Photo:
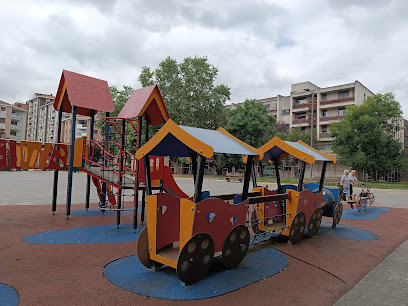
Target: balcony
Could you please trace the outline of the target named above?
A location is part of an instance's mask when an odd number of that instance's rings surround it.
[[[5,111],[1,111],[0,114],[0,118],[6,118],[6,112]]]
[[[344,119],[344,116],[332,116],[330,117],[321,117],[320,120],[320,124],[324,124],[322,123],[323,121],[325,125],[328,122],[332,121],[336,121]]]
[[[331,136],[331,133],[327,132],[321,132],[323,133],[319,133],[319,139],[322,140],[331,140],[335,139]]]
[[[10,135],[9,138],[12,139],[16,140],[20,140],[22,138],[20,136]]]
[[[0,129],[5,129],[5,124],[4,123],[0,123]]]
[[[12,114],[11,118],[15,120],[21,120],[22,118],[22,116],[16,113],[12,113]]]
[[[292,121],[292,125],[302,125],[307,124],[305,125],[310,125],[310,120],[306,118],[304,119],[295,119]]]
[[[349,102],[353,102],[355,101],[355,97],[348,97],[350,98],[345,98],[333,100],[325,101],[321,101],[320,104],[321,106],[335,104]]]
[[[11,124],[10,126],[10,130],[20,131],[21,129],[21,127],[17,125]]]

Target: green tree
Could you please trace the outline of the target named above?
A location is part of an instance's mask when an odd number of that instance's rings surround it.
[[[159,65],[154,71],[148,67],[143,67],[138,79],[144,88],[145,87],[156,83],[160,89],[171,119],[178,124],[210,129],[215,129],[226,124],[226,115],[225,102],[230,99],[230,89],[224,85],[214,85],[218,74],[218,69],[209,63],[207,57],[187,57],[180,64],[174,59],[167,57]]]
[[[377,94],[366,99],[361,106],[351,105],[346,108],[346,114],[344,120],[330,125],[330,131],[335,139],[333,142],[333,150],[340,158],[340,162],[353,168],[359,170],[363,170],[371,174],[371,176],[377,178],[378,173],[388,173],[393,171],[404,165],[406,161],[405,155],[402,149],[402,145],[395,135],[402,127],[400,123],[402,119],[402,113],[400,104],[396,101],[393,93],[386,93],[384,94]]]
[[[241,105],[236,108],[229,111],[227,117],[227,122],[225,129],[230,133],[239,139],[252,146],[258,148],[262,146],[274,136],[275,132],[275,118],[268,114],[267,108],[261,103],[254,100],[246,100],[243,105]],[[242,158],[235,155],[217,155],[217,168],[235,166],[243,166]]]
[[[0,130],[0,138],[5,138],[6,136],[4,130]]]
[[[292,128],[290,131],[286,132],[280,132],[276,133],[276,136],[285,141],[298,142],[296,141],[300,140],[310,145],[311,143],[311,134],[310,130],[302,130],[299,128]],[[313,147],[317,147],[317,138],[316,129],[314,129],[313,138]]]

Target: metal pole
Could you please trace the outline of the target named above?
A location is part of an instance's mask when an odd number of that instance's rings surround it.
[[[313,140],[314,122],[314,91],[312,91],[312,100],[311,117],[311,145],[313,148]],[[310,164],[310,178],[312,181],[313,177],[313,164]]]
[[[106,168],[107,166],[107,159],[106,152],[108,152],[108,148],[109,134],[110,127],[109,123],[106,119],[105,122],[105,130],[103,159],[102,178],[104,178],[105,177],[104,172],[108,170]],[[106,207],[106,182],[102,180],[102,184],[101,199],[100,207]],[[108,118],[110,115],[109,111],[105,113],[105,118]],[[109,174],[108,172],[108,176],[109,178]]]
[[[118,188],[118,208],[116,216],[116,222],[117,228],[119,228],[120,222],[120,218],[122,205],[123,177],[125,173],[124,169],[125,155],[125,142],[126,124],[126,120],[123,119],[122,121],[120,145],[120,154],[119,167]]]
[[[138,204],[139,197],[139,187],[140,167],[140,160],[136,160],[136,173],[135,186],[134,211],[133,228],[136,232],[137,224],[138,209],[139,203]],[[136,144],[136,150],[138,150],[141,146],[141,138],[142,122],[142,118],[140,115],[138,118],[137,143]]]
[[[54,170],[54,176],[53,189],[52,208],[53,215],[55,214],[57,201],[58,180],[58,174],[59,176],[58,170]],[[61,141],[62,118],[62,117],[62,105],[58,111],[58,124],[57,135],[57,139],[56,143],[60,143]]]
[[[324,180],[325,180],[325,176],[327,165],[327,163],[329,162],[325,161],[324,160],[322,170],[321,177],[319,185],[319,193],[323,190]]]
[[[278,193],[281,194],[282,194],[282,187],[280,178],[279,167],[279,161],[276,159],[274,159],[274,163],[276,176],[278,189]]]
[[[300,173],[299,173],[298,190],[296,191],[301,192],[303,189],[303,185],[304,177],[306,166],[306,162],[302,161],[301,164]]]
[[[197,177],[195,184],[195,190],[194,199],[194,203],[197,203],[201,201],[201,196],[203,181],[206,158],[205,157],[200,155],[200,159],[198,168]]]
[[[86,196],[86,198],[85,209],[88,210],[90,205],[89,206],[90,200],[90,187],[91,175],[87,174]],[[94,117],[95,111],[91,109],[90,131],[90,134],[89,139],[92,140],[95,138],[93,138],[94,128]],[[89,143],[88,159],[90,159],[91,153],[91,148],[93,144],[91,140],[90,142]]]
[[[69,218],[71,207],[72,186],[73,172],[73,168],[75,148],[76,122],[77,109],[76,106],[72,106],[72,110],[71,131],[71,140],[70,155],[69,159],[68,176],[67,190],[66,207],[66,214],[68,220],[68,216]]]
[[[242,196],[242,202],[246,200],[248,196],[249,183],[250,181],[254,156],[250,155],[249,155],[247,159],[247,162],[245,172],[243,189]]]
[[[151,187],[150,163],[149,155],[150,154],[146,154],[144,157],[145,178],[145,196],[149,196],[152,194]],[[145,142],[146,144],[149,138],[149,119],[146,113],[145,122],[146,126],[145,127]],[[145,212],[145,197],[144,199],[143,197],[142,202],[141,220],[142,224],[144,222]]]

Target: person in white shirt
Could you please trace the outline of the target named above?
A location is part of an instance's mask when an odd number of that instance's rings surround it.
[[[350,179],[350,194],[352,197],[353,193],[353,185],[357,185],[358,183],[362,183],[356,178],[355,173],[356,175],[356,170],[351,170],[350,174],[349,172],[348,178]]]

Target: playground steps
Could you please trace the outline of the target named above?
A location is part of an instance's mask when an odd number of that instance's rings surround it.
[[[108,183],[112,184],[116,189],[119,185],[118,174],[108,170],[104,170],[103,168],[99,167],[92,167],[86,164],[85,164],[83,168],[81,168],[81,170]],[[127,175],[122,176],[122,188],[125,189],[132,189],[134,188],[135,180],[134,178]]]

